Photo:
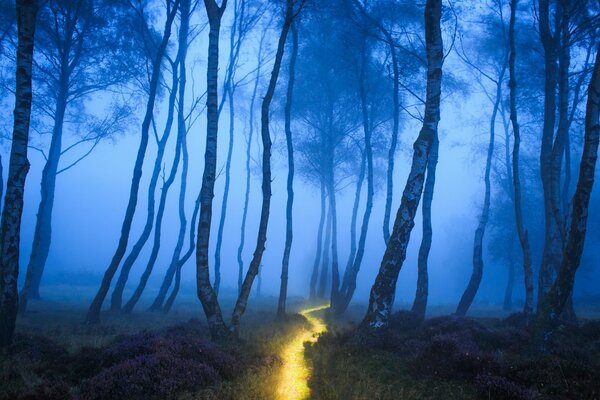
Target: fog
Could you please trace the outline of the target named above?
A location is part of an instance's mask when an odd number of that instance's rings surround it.
[[[439,160],[432,209],[433,242],[429,259],[429,305],[455,306],[466,286],[472,269],[473,240],[483,202],[485,161],[492,105],[475,81],[473,73],[456,52],[473,53],[478,30],[467,29],[479,13],[464,4],[466,16],[456,20],[446,14],[443,28],[445,45],[451,47],[445,60],[441,107]],[[115,251],[128,198],[145,105],[144,94],[133,100],[131,118],[121,131],[102,141],[76,166],[58,175],[52,222],[52,241],[40,290],[42,299],[78,298],[82,304],[89,304]],[[236,254],[239,243],[245,185],[245,155],[251,112],[255,113],[250,198],[243,258],[246,269],[252,257],[259,223],[261,201],[260,126],[260,105],[270,73],[281,21],[276,6],[259,23],[243,42],[236,77],[246,76],[235,92],[235,123],[230,192],[224,229],[221,260],[222,280],[220,296],[236,297],[238,276]],[[278,296],[282,255],[284,250],[287,164],[283,109],[288,59],[285,55],[271,113],[272,161],[272,199],[266,246],[261,265],[262,296]],[[320,209],[319,187],[297,171],[294,181],[293,229],[288,296],[307,298],[316,249]],[[385,168],[376,168],[374,202],[366,240],[364,257],[353,302],[365,306],[385,250],[382,227],[385,202]],[[484,239],[484,273],[474,304],[501,308],[508,277],[507,263],[492,254],[499,241],[517,240],[515,235],[501,239],[490,225]],[[19,288],[23,283],[31,251],[45,157],[32,147],[28,156],[32,166],[26,181],[21,242]],[[179,228],[178,213],[179,173],[169,193],[163,222],[160,253],[141,302],[147,304],[154,298],[169,264]],[[188,49],[188,105],[206,90],[208,31],[204,9],[199,3],[191,21],[197,35]],[[189,170],[187,178],[186,211],[189,221],[202,180],[206,134],[206,109],[196,108],[197,117],[188,134]],[[412,158],[412,146],[422,124],[407,112],[402,112],[393,178],[392,224],[399,205]],[[583,296],[599,297],[597,250],[598,193],[595,189],[590,210],[590,227],[581,269],[577,275],[574,295],[577,302]],[[209,255],[212,280],[216,237],[224,189],[230,111],[226,103],[220,115],[216,180]],[[417,255],[422,233],[422,217],[419,209],[396,291],[396,308],[409,306],[414,298],[417,278]],[[347,176],[337,187],[339,265],[342,274],[350,251],[350,225],[356,176]],[[142,231],[146,215],[148,185],[158,146],[151,132],[128,250]],[[233,6],[225,12],[220,38],[219,99],[223,96],[222,87],[229,56]],[[82,103],[71,106],[67,113],[72,117],[81,110],[101,118],[106,112],[110,97],[102,91],[89,94]],[[254,110],[249,108],[260,34],[265,27],[267,53]],[[540,264],[544,216],[528,219],[535,277]],[[196,298],[196,260],[193,254],[182,269],[182,290],[187,299]],[[526,156],[534,161],[539,150],[540,120],[531,119],[524,136]],[[133,291],[149,257],[152,239],[148,240],[127,281],[125,298]],[[160,95],[153,113],[159,133],[167,120],[168,92]],[[86,127],[66,118],[63,148],[76,141]],[[157,197],[175,153],[175,132],[166,147]],[[582,124],[575,124],[572,130],[574,146],[572,165],[575,176],[581,151]],[[518,260],[512,305],[518,309],[524,300],[523,277]],[[31,134],[31,144],[48,152],[51,133],[40,134],[40,129]],[[505,150],[501,132],[497,134],[492,173],[498,170]],[[492,179],[491,218],[499,212],[499,181]],[[373,132],[374,140],[388,141],[392,115],[383,116],[385,128]],[[89,144],[63,156],[59,166],[65,167],[88,150]],[[12,102],[8,96],[4,101],[3,128],[8,137],[11,126],[10,109]],[[526,194],[540,189],[541,182],[535,176],[524,180]],[[423,107],[402,94],[408,111],[419,114]],[[356,228],[359,231],[367,193],[363,189]],[[10,141],[5,139],[2,151],[3,164],[9,159]],[[164,10],[152,25],[160,31],[164,22]],[[526,218],[535,214],[537,205],[527,205]],[[304,129],[298,121],[291,126],[294,134]],[[170,72],[164,70],[164,85],[170,85]],[[410,79],[426,79],[422,69]],[[385,155],[376,155],[378,165],[385,165]],[[176,50],[175,38],[168,52],[173,58]],[[300,41],[304,32],[300,25]]]

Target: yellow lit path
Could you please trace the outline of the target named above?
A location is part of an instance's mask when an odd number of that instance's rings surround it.
[[[314,315],[314,313],[329,307],[328,305],[318,307],[303,310],[299,312],[310,322],[310,329],[303,329],[298,332],[283,349],[281,356],[283,364],[281,368],[281,372],[275,398],[279,400],[304,400],[309,398],[310,394],[310,390],[308,386],[308,380],[310,376],[310,369],[304,357],[304,342],[315,342],[319,334],[325,332],[327,327],[323,319]]]

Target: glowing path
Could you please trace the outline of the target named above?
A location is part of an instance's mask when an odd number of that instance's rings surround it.
[[[308,385],[308,380],[310,376],[310,369],[304,357],[304,342],[315,342],[319,334],[326,331],[327,327],[323,319],[316,317],[311,314],[329,307],[329,305],[322,306],[303,310],[299,313],[304,316],[309,322],[311,326],[310,329],[301,329],[284,348],[281,355],[283,363],[275,398],[279,400],[304,400],[309,398],[310,392]]]

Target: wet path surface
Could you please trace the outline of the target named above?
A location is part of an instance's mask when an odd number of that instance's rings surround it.
[[[326,305],[307,309],[298,312],[302,315],[309,321],[311,327],[300,329],[297,333],[283,349],[281,356],[283,364],[281,368],[281,373],[276,390],[276,394],[275,398],[279,400],[301,400],[308,399],[310,395],[310,390],[308,384],[311,372],[310,368],[304,356],[304,342],[315,342],[320,334],[327,331],[327,326],[323,319],[317,314],[330,306]]]

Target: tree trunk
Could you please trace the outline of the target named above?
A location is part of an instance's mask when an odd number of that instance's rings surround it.
[[[216,294],[210,282],[209,267],[209,247],[212,216],[212,207],[216,174],[218,126],[218,74],[219,36],[222,16],[228,0],[223,0],[222,5],[218,6],[215,0],[204,0],[205,7],[207,12],[210,26],[208,52],[207,81],[207,129],[205,155],[205,162],[200,196],[201,200],[200,214],[198,226],[198,238],[196,250],[197,294],[200,300],[209,325],[210,332],[213,339],[222,339],[228,337],[229,332],[223,318]]]
[[[358,336],[369,335],[382,328],[387,327],[392,309],[398,275],[406,256],[406,251],[424,184],[424,180],[429,152],[436,135],[440,114],[441,83],[443,58],[443,47],[440,24],[441,14],[441,0],[427,0],[425,8],[425,30],[427,62],[427,91],[424,121],[423,126],[415,143],[411,168],[405,187],[392,232],[375,281],[370,294],[368,310],[358,330]]]
[[[164,313],[168,313],[171,309],[180,287],[181,273],[182,267],[189,259],[193,253],[195,245],[195,227],[200,208],[200,196],[198,196],[195,202],[195,206],[192,215],[190,226],[189,247],[186,253],[177,261],[175,271],[175,283],[171,293],[164,305],[163,309]],[[182,150],[185,155],[184,157],[187,158],[187,148],[184,141]]]
[[[594,69],[588,92],[585,123],[584,146],[580,166],[579,177],[576,190],[572,200],[572,214],[569,233],[557,278],[549,291],[538,308],[538,314],[534,325],[533,340],[534,349],[546,351],[552,335],[552,330],[569,299],[572,293],[576,273],[579,266],[585,241],[590,199],[595,177],[595,172],[600,134],[600,50],[596,56]]]
[[[510,246],[508,258],[508,275],[507,284],[505,290],[503,305],[503,310],[508,311],[512,310],[512,297],[514,284],[515,274],[515,270],[514,249],[512,243]]]
[[[322,179],[321,181],[320,188],[321,200],[320,217],[317,236],[317,245],[315,259],[313,266],[310,283],[310,291],[309,298],[314,301],[317,297],[317,283],[319,275],[319,265],[321,260],[322,246],[322,240],[324,224],[326,216],[326,198],[324,186]]]
[[[59,90],[54,118],[54,124],[48,156],[42,172],[41,189],[41,198],[38,209],[31,252],[24,285],[21,291],[19,310],[22,314],[26,311],[28,299],[40,299],[39,288],[50,247],[52,228],[51,224],[58,167],[61,155],[63,127],[67,103],[68,87],[69,81],[67,72],[63,72],[60,77]]]
[[[230,51],[226,77],[224,85],[222,105],[226,97],[228,99],[229,113],[229,140],[225,171],[225,183],[221,207],[221,212],[219,222],[215,252],[215,269],[214,289],[218,296],[221,280],[221,251],[224,227],[226,218],[229,192],[231,177],[231,163],[234,145],[235,118],[234,109],[234,99],[235,83],[233,82],[234,72],[237,66],[241,44],[244,33],[243,29],[244,15],[244,7],[242,1],[242,8],[238,14],[238,5],[237,0],[234,3],[234,17],[230,39]]]
[[[371,213],[373,205],[374,187],[373,158],[373,154],[371,140],[372,132],[367,101],[366,74],[367,65],[366,50],[364,47],[363,50],[362,62],[359,80],[359,93],[361,100],[361,104],[365,145],[365,153],[367,165],[367,191],[366,202],[356,256],[351,268],[346,270],[344,277],[344,281],[339,295],[339,299],[334,306],[334,310],[337,315],[343,314],[347,308],[351,300],[356,288],[356,280],[364,256],[366,240]]]
[[[160,247],[162,224],[168,193],[172,185],[175,181],[181,157],[181,145],[187,133],[185,127],[185,120],[182,120],[181,111],[178,114],[178,127],[175,148],[175,152],[169,176],[163,183],[156,218],[153,245],[149,260],[137,286],[132,296],[124,307],[124,313],[131,313],[133,309],[139,300],[146,286],[157,259]],[[187,53],[187,39],[188,33],[182,30],[188,28],[189,24],[186,17],[181,17],[180,32],[180,37],[184,37],[180,41],[177,58],[179,64],[184,64]],[[175,69],[173,73],[174,82],[173,80],[172,97],[177,91],[178,83],[185,83],[185,78],[179,79]],[[180,110],[184,107],[184,90],[180,89],[180,98],[178,106]],[[181,14],[189,14],[189,5],[187,4],[181,4]],[[172,121],[172,107],[170,110],[170,121]],[[170,132],[171,123],[167,124]],[[183,0],[184,3],[188,3],[190,0]],[[181,68],[176,63],[175,68]],[[185,67],[181,71],[185,74]],[[165,137],[169,136],[165,132]],[[174,106],[174,100],[171,104]]]
[[[280,317],[285,315],[286,308],[289,262],[292,242],[293,238],[293,209],[294,193],[293,189],[294,173],[294,167],[293,140],[291,128],[291,113],[293,98],[293,93],[295,74],[295,66],[298,50],[298,34],[296,26],[293,22],[290,28],[292,33],[292,51],[290,60],[288,82],[285,109],[285,129],[288,160],[287,194],[286,215],[286,236],[282,264],[280,292],[277,313]]]
[[[386,200],[383,225],[384,238],[386,245],[389,240],[390,234],[389,228],[393,195],[393,177],[395,160],[395,156],[399,132],[399,114],[400,110],[399,89],[399,69],[395,44],[391,35],[387,30],[382,30],[388,41],[391,54],[394,83],[393,84],[393,124],[391,141],[388,153],[387,185]]]
[[[144,119],[142,124],[140,144],[138,150],[134,167],[133,174],[128,203],[117,248],[109,265],[105,273],[100,287],[90,306],[86,318],[86,324],[95,324],[99,323],[101,307],[110,287],[111,282],[125,253],[127,246],[134,215],[137,204],[137,200],[142,173],[143,162],[148,143],[150,126],[153,116],[153,112],[157,91],[162,61],[170,37],[172,24],[178,9],[179,0],[174,0],[172,8],[167,14],[163,36],[154,60],[153,59],[152,72],[149,88],[149,94]]]
[[[331,209],[329,206],[327,209],[327,219],[325,231],[325,238],[323,246],[323,251],[322,264],[320,274],[319,288],[318,289],[317,296],[320,300],[324,299],[326,295],[327,285],[329,277],[329,253],[331,240],[332,220]]]
[[[498,78],[496,90],[496,97],[494,102],[492,114],[490,122],[490,132],[484,179],[485,185],[485,191],[483,207],[478,226],[475,233],[473,256],[473,270],[467,287],[457,307],[456,314],[462,316],[466,315],[472,303],[479,288],[482,277],[484,264],[483,257],[483,242],[485,231],[489,217],[491,190],[491,185],[490,178],[495,141],[495,131],[496,119],[500,103],[502,99],[502,88],[506,67],[506,61],[503,66]]]
[[[411,310],[418,315],[421,319],[425,319],[428,297],[428,259],[432,241],[432,235],[431,210],[435,184],[436,170],[438,159],[438,153],[439,141],[436,133],[428,157],[426,179],[424,188],[422,208],[423,228],[422,238],[418,255],[418,273],[415,298]]]
[[[512,123],[514,139],[512,161],[512,179],[514,187],[514,192],[513,199],[515,210],[515,221],[523,256],[524,285],[526,297],[523,311],[527,316],[533,312],[533,274],[531,260],[530,248],[528,238],[528,233],[524,225],[522,212],[520,176],[519,168],[520,136],[520,127],[518,122],[517,107],[517,87],[515,67],[516,58],[515,37],[514,29],[515,28],[517,4],[518,0],[511,0],[511,14],[509,28],[509,77],[510,99],[510,118]],[[540,271],[540,279],[542,279],[542,271]]]
[[[30,165],[27,156],[32,98],[32,64],[34,45],[34,38],[38,6],[35,0],[16,0],[16,8],[18,35],[16,70],[16,86],[13,131],[7,185],[0,227],[0,349],[4,349],[11,345],[15,329],[19,301],[17,285],[19,266],[20,232],[25,182]]]
[[[232,314],[232,333],[237,336],[239,329],[240,320],[245,311],[254,279],[258,273],[266,243],[270,208],[271,194],[271,167],[270,163],[271,151],[271,141],[269,129],[269,119],[270,105],[274,94],[277,81],[279,75],[288,32],[293,21],[293,0],[287,0],[286,5],[285,19],[283,25],[278,44],[273,68],[267,91],[263,100],[261,110],[261,137],[263,146],[262,169],[263,176],[262,187],[262,201],[260,222],[255,251]]]
[[[190,0],[182,0],[180,13],[181,11],[179,42],[179,48],[184,50],[180,57],[179,70],[179,87],[177,117],[178,133],[176,146],[181,147],[182,165],[181,180],[178,207],[180,224],[176,244],[169,265],[157,296],[149,310],[158,310],[162,308],[168,290],[171,285],[177,270],[177,263],[180,257],[184,242],[187,223],[185,212],[186,183],[188,170],[187,133],[184,109],[185,109],[185,88],[187,80],[186,73],[186,59],[188,43],[188,39],[190,6]],[[194,230],[192,225],[191,231]]]
[[[179,56],[173,66],[171,91],[168,103],[168,115],[163,135],[157,143],[157,153],[148,189],[147,202],[147,216],[144,227],[141,234],[123,263],[119,277],[113,291],[111,299],[111,311],[118,311],[121,309],[123,294],[131,270],[149,238],[152,232],[155,216],[156,190],[161,172],[162,165],[168,139],[170,135],[174,117],[174,111],[177,89],[179,80],[178,75],[178,70]],[[179,150],[176,144],[176,152]]]
[[[352,212],[350,230],[350,250],[346,266],[345,271],[349,271],[353,264],[356,254],[357,247],[356,227],[358,215],[358,211],[360,204],[362,189],[366,172],[366,154],[364,150],[360,149],[362,154],[361,159],[361,164],[356,184],[356,189]],[[346,277],[344,277],[344,282],[346,281]]]
[[[250,167],[252,142],[254,129],[254,106],[261,75],[263,44],[265,35],[263,34],[260,41],[258,52],[258,62],[255,80],[250,103],[249,128],[249,132],[247,141],[245,170],[246,174],[245,191],[243,212],[240,233],[240,242],[237,253],[238,269],[238,293],[240,292],[243,281],[244,264],[243,263],[243,253],[245,242],[246,223],[248,211],[250,191],[250,183],[251,171]]]
[[[556,89],[558,81],[557,62],[557,38],[552,33],[550,27],[549,0],[539,0],[539,31],[544,50],[545,79],[544,96],[544,118],[540,157],[540,169],[544,198],[545,235],[538,284],[538,309],[554,280],[561,255],[561,245],[560,235],[553,212],[552,195],[552,152],[556,113]]]

